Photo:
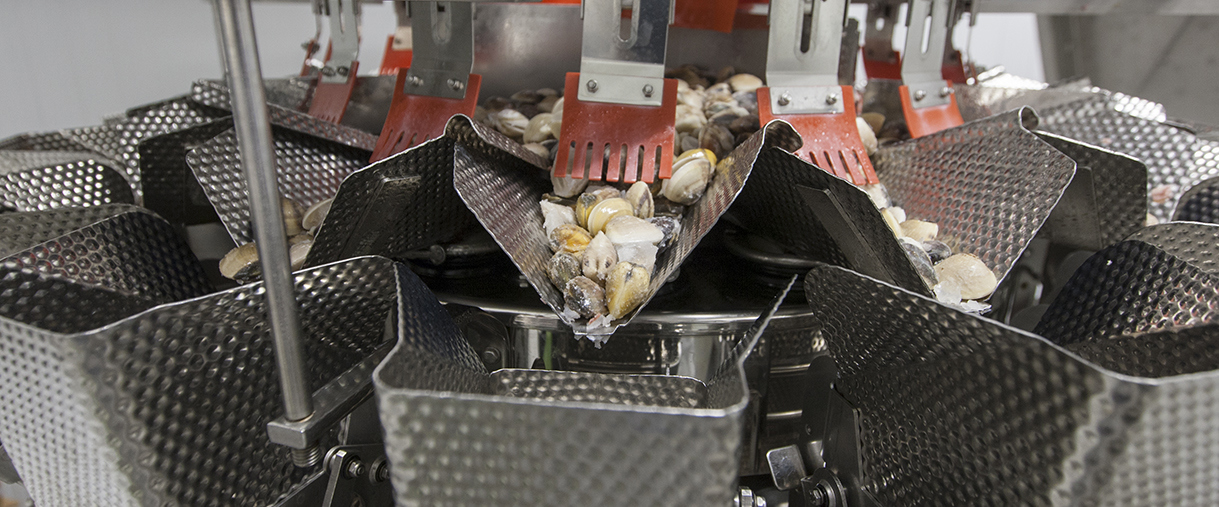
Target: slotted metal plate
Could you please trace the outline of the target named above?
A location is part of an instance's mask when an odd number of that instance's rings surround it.
[[[1218,470],[1219,433],[1211,423],[1219,414],[1215,393],[1219,386],[1219,353],[1213,348],[1190,347],[1201,356],[1187,359],[1149,355],[1163,335],[1123,338],[1146,359],[1104,358],[1102,349],[1083,350],[1095,361],[1090,363],[1038,336],[951,309],[925,298],[837,267],[817,267],[806,276],[806,290],[812,311],[823,318],[823,332],[840,372],[834,387],[861,414],[862,490],[884,505],[1210,505],[1219,500],[1219,485],[1208,479]],[[1123,368],[1113,371],[1100,368],[1097,363]],[[1187,370],[1193,375],[1161,376]],[[1170,367],[1155,367],[1154,362],[1174,364]]]
[[[545,271],[552,254],[543,228],[539,203],[543,193],[552,191],[545,162],[518,144],[491,129],[476,123],[464,116],[456,116],[448,123],[445,136],[456,141],[454,160],[454,184],[463,201],[535,288],[543,300],[577,335],[606,336],[632,319],[647,303],[733,202],[748,177],[753,157],[742,155],[760,149],[762,140],[759,135],[739,147],[718,164],[714,178],[699,201],[687,207],[681,221],[681,230],[669,247],[658,255],[647,295],[635,310],[605,327],[590,328],[563,315],[563,294],[550,283]]]
[[[366,164],[371,152],[280,127],[272,127],[272,132],[280,194],[307,208],[317,202],[333,197],[337,192],[343,179]],[[188,164],[233,240],[239,245],[253,241],[249,211],[249,196],[240,160],[235,131],[229,130],[189,151],[186,159]]]
[[[379,255],[401,259],[409,252],[452,239],[475,223],[474,217],[462,202],[453,185],[453,140],[441,137],[382,160],[356,172],[344,179],[309,252],[306,266],[313,266],[359,255]]]
[[[134,203],[135,199],[131,187],[121,171],[113,167],[114,163],[86,152],[37,151],[0,151],[0,205],[20,211],[46,210],[55,208],[93,206],[110,203]]]
[[[204,297],[156,307],[116,321],[122,313],[89,319],[91,306],[107,300],[63,297],[52,309],[61,325],[58,333],[0,317],[0,355],[6,362],[0,373],[0,401],[8,408],[0,414],[0,437],[38,505],[267,505],[301,481],[306,473],[293,466],[285,449],[268,441],[266,423],[281,413],[281,399],[261,282]],[[396,272],[406,269],[385,259],[367,257],[296,273],[296,291],[306,342],[307,371],[315,387],[364,358],[385,338],[385,318],[394,309]],[[90,287],[66,284],[79,292]]]
[[[611,375],[530,370],[501,370],[489,375],[437,300],[412,273],[400,275],[399,342],[373,374],[398,505],[729,505],[734,497],[743,414],[748,399],[738,355],[731,355],[707,385],[691,378],[644,375]]]

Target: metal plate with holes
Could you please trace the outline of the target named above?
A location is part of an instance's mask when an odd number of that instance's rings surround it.
[[[1147,166],[1136,159],[1080,142],[1051,134],[1039,132],[1041,138],[1076,162],[1077,168],[1074,178],[1047,221],[1044,230],[1046,235],[1052,242],[1080,249],[1095,251],[1120,241],[1144,226],[1147,212]]]
[[[200,296],[212,291],[202,268],[188,246],[169,223],[144,209],[128,205],[107,205],[88,208],[73,208],[37,212],[0,214],[0,248],[4,253],[0,263],[6,269],[41,276],[53,277],[84,285],[103,287],[124,294],[139,296],[155,303],[167,303]],[[2,280],[0,287],[20,293],[30,289]]]
[[[357,148],[370,151],[374,149],[377,139],[376,135],[354,128],[321,120],[307,115],[307,105],[310,100],[308,88],[298,81],[290,80],[267,80],[267,91],[268,107],[271,123]],[[203,104],[226,111],[231,108],[227,84],[218,81],[203,80],[195,82],[192,88],[191,99]],[[392,94],[392,84],[387,90]],[[386,97],[386,108],[389,101]]]
[[[134,203],[135,199],[130,185],[120,169],[114,168],[114,163],[87,152],[37,151],[0,151],[0,205],[20,211],[44,210],[57,208],[94,206],[110,203]]]
[[[1211,422],[1219,415],[1215,394],[1219,387],[1219,349],[1188,345],[1193,357],[1181,358],[1154,353],[1190,339],[1213,341],[1219,332],[1216,326],[1166,333],[1127,336],[1075,349],[1080,356],[1038,336],[951,309],[926,298],[837,267],[814,268],[806,277],[806,291],[813,312],[823,317],[825,337],[838,366],[837,390],[861,414],[862,477],[850,478],[883,505],[1212,505],[1219,500],[1219,485],[1206,479],[1215,474],[1219,437]]]
[[[365,165],[370,155],[368,151],[281,127],[271,127],[276,159],[276,167],[281,194],[306,208],[317,202],[333,197],[343,179]],[[240,162],[235,131],[229,130],[187,152],[187,163],[236,244],[241,245],[253,240],[250,219],[248,191]]]
[[[1059,343],[1100,340],[1121,334],[1140,333],[1162,329],[1210,322],[1219,318],[1219,277],[1172,253],[1147,242],[1131,239],[1097,252],[1080,266],[1045,312],[1035,331]],[[1212,236],[1219,226],[1204,226],[1200,224],[1169,223],[1156,227],[1156,235],[1160,241],[1170,244],[1176,242],[1175,236],[1198,237],[1199,227],[1206,227]]]
[[[669,376],[621,375],[506,369],[489,374],[434,296],[410,273],[400,275],[399,338],[397,346],[373,374],[398,505],[462,504],[467,505],[728,505],[734,497],[743,414],[748,398],[740,363],[750,346],[730,355],[706,384],[690,378]]]
[[[934,222],[939,225],[938,239],[950,245],[954,252],[975,254],[1002,280],[1039,230],[1062,195],[1074,174],[1075,162],[1031,133],[1039,121],[1031,109],[1024,108],[972,122],[925,137],[882,147],[874,156],[876,170],[881,182],[885,184],[895,206],[904,207],[908,218]]]
[[[452,239],[475,223],[475,219],[462,202],[453,186],[453,140],[441,137],[417,146],[373,164],[352,174],[343,180],[332,205],[309,253],[306,266],[313,266],[359,255],[378,255],[400,259],[410,252]]]
[[[1101,96],[1041,110],[1043,130],[1130,156],[1143,162],[1148,166],[1149,212],[1162,221],[1168,221],[1182,193],[1198,182],[1219,175],[1219,159],[1214,156],[1214,144],[1199,138],[1190,131],[1163,122],[1163,117],[1154,106],[1133,97],[1114,95],[1110,97]]]
[[[193,101],[186,97],[180,97],[136,108],[129,111],[127,117],[119,121],[98,126],[65,130],[60,132],[68,139],[119,164],[130,182],[138,202],[143,194],[138,159],[138,141],[153,135],[173,131],[209,121],[228,114],[220,110]]]
[[[301,481],[307,473],[294,468],[285,449],[269,443],[265,424],[282,411],[270,332],[265,320],[264,289],[261,282],[140,312],[141,308],[113,308],[122,298],[86,298],[79,294],[100,289],[49,279],[53,286],[34,281],[31,286],[57,291],[51,311],[58,332],[15,321],[8,306],[0,306],[0,352],[11,367],[0,368],[0,401],[8,408],[0,413],[0,437],[38,505],[267,505]],[[385,339],[385,318],[394,309],[396,279],[406,268],[382,258],[366,257],[295,273],[296,289],[306,340],[307,371],[314,387],[356,363]]]
[[[752,166],[753,155],[762,146],[762,135],[755,135],[720,162],[713,180],[700,200],[686,209],[677,238],[666,250],[658,255],[647,296],[633,312],[605,327],[590,330],[585,324],[578,324],[563,315],[563,294],[551,284],[546,273],[546,265],[552,255],[543,228],[539,204],[542,194],[552,191],[545,162],[510,139],[463,116],[457,116],[448,123],[445,136],[456,141],[454,160],[454,183],[460,196],[482,225],[486,228],[538,292],[544,302],[580,335],[607,336],[634,317],[647,303],[727,209],[741,190]]]

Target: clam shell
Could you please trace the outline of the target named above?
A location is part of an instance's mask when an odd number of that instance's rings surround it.
[[[233,279],[237,279],[239,272],[253,265],[257,264],[259,259],[256,245],[253,241],[235,248],[226,254],[219,262],[219,268],[220,274],[226,278]]]
[[[555,253],[551,258],[547,265],[547,275],[552,284],[561,289],[565,289],[568,283],[571,279],[581,275],[581,259],[571,253],[559,251]]]
[[[513,109],[504,109],[497,111],[488,114],[488,121],[501,133],[511,138],[518,140],[522,138],[529,123],[529,119],[520,112]]]
[[[939,226],[935,223],[918,220],[908,220],[901,222],[900,226],[903,234],[908,238],[920,242],[935,240],[938,233]]]
[[[553,137],[557,137],[551,129],[551,122],[554,115],[550,113],[542,113],[535,116],[529,120],[523,134],[523,141],[526,143],[539,143]]]
[[[281,210],[284,222],[286,235],[290,237],[299,234],[305,230],[301,224],[304,211],[300,205],[293,200],[285,197],[281,197]]]
[[[626,194],[626,198],[631,204],[634,210],[634,216],[644,219],[651,218],[654,214],[654,204],[653,197],[648,184],[642,181],[638,181],[629,188]]]
[[[557,227],[567,224],[577,224],[574,210],[570,207],[565,205],[553,203],[543,199],[540,203],[541,210],[543,217],[543,226],[548,238]]]
[[[634,212],[633,206],[625,199],[618,197],[603,200],[595,205],[589,213],[587,221],[589,233],[594,234],[601,232],[609,221],[616,217],[621,216],[633,216]]]
[[[640,304],[647,295],[650,278],[648,270],[643,267],[627,262],[620,262],[611,269],[606,281],[605,298],[611,319],[618,319],[629,313]]]
[[[676,203],[687,205],[693,204],[701,197],[710,182],[713,171],[713,162],[705,156],[695,156],[685,159],[685,154],[679,158],[680,164],[675,163],[670,179],[663,181],[661,193],[665,198]]]
[[[763,79],[747,73],[741,73],[731,77],[726,81],[734,92],[741,91],[753,92],[764,85]]]
[[[997,280],[993,272],[976,256],[966,253],[960,253],[951,256],[935,265],[936,274],[941,283],[950,282],[959,287],[961,298],[966,300],[981,299],[991,295],[997,286]]]
[[[622,215],[614,218],[605,225],[603,234],[615,245],[643,242],[653,245],[657,245],[664,240],[664,233],[659,227],[643,219],[630,215]]]
[[[872,129],[867,121],[860,117],[856,118],[857,127],[859,131],[862,143],[868,156],[874,155],[878,149],[878,141],[873,129]]]
[[[591,317],[595,315],[601,315],[607,313],[607,300],[605,290],[593,280],[583,276],[577,276],[568,281],[564,289],[565,308],[578,314],[582,317]]]
[[[322,224],[332,205],[334,199],[330,198],[316,203],[308,208],[305,212],[301,220],[301,224],[304,229],[315,234]]]
[[[603,231],[596,235],[585,250],[581,262],[581,271],[584,276],[598,282],[604,282],[611,268],[618,263],[618,254],[614,245]]]
[[[568,253],[577,254],[582,252],[586,249],[592,238],[588,232],[577,225],[571,224],[564,224],[555,228],[548,236],[551,250],[555,252],[563,251]]]
[[[553,193],[561,197],[574,197],[580,194],[589,184],[589,180],[585,178],[572,178],[570,174],[562,178],[559,178],[552,175],[551,180],[553,187]]]

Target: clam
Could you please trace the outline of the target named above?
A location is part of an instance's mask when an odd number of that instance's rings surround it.
[[[584,193],[577,198],[574,212],[577,220],[577,224],[583,227],[587,227],[588,222],[588,218],[592,210],[600,201],[596,195]]]
[[[574,210],[570,207],[565,205],[553,203],[546,200],[541,200],[540,205],[544,223],[543,227],[548,238],[557,227],[564,225],[571,224],[573,225],[577,224]]]
[[[562,97],[556,100],[550,112],[552,115],[550,122],[550,127],[552,132],[556,133],[556,137],[561,132],[562,116],[564,100]]]
[[[585,230],[577,225],[571,224],[564,224],[558,226],[548,234],[550,249],[555,252],[562,251],[574,254],[582,252],[587,247],[591,240],[591,235]]]
[[[611,269],[606,281],[605,297],[610,317],[614,319],[622,318],[641,304],[646,297],[650,282],[650,275],[644,267],[627,262],[620,262]]]
[[[603,231],[595,236],[584,253],[581,262],[581,271],[584,276],[599,282],[603,282],[612,267],[618,263],[618,255],[614,245]]]
[[[549,95],[542,99],[537,105],[538,109],[543,112],[550,113],[554,112],[554,107],[557,102],[562,99],[557,95]]]
[[[620,245],[616,245],[617,254],[620,262],[628,262],[643,267],[650,275],[653,270],[659,250],[658,246],[645,242],[637,242]]]
[[[1178,185],[1172,184],[1162,184],[1154,187],[1150,190],[1148,196],[1153,203],[1160,204],[1166,203],[1172,200],[1177,194],[1180,188]]]
[[[529,119],[521,113],[513,109],[504,109],[493,112],[488,115],[488,121],[501,133],[511,138],[518,140],[522,138],[529,123]]]
[[[571,279],[581,275],[581,260],[577,256],[567,252],[560,251],[555,253],[547,264],[547,275],[553,285],[564,290]]]
[[[959,287],[961,298],[968,300],[985,298],[993,292],[997,285],[997,279],[992,271],[976,256],[966,253],[961,253],[950,256],[934,266],[936,274],[941,283],[951,283]]]
[[[873,129],[870,126],[867,121],[860,117],[856,117],[857,128],[860,134],[861,140],[866,152],[870,156],[875,154],[878,148],[878,141]]]
[[[535,116],[529,120],[523,134],[523,141],[526,143],[539,143],[555,136],[550,127],[553,114],[549,113],[542,113]]]
[[[259,260],[257,248],[255,242],[251,242],[233,249],[224,256],[219,262],[219,268],[220,274],[226,278],[236,280],[247,279],[257,275],[259,270],[258,265]]]
[[[582,317],[590,317],[605,314],[607,310],[607,300],[605,290],[594,281],[584,276],[576,276],[568,281],[564,289],[565,308],[578,314]]]
[[[682,132],[678,134],[677,149],[681,152],[683,152],[700,149],[700,144],[696,135],[690,135],[692,133]]]
[[[755,114],[750,114],[748,115],[737,118],[727,125],[730,132],[736,135],[747,134],[751,134],[760,129],[760,124],[759,117]]]
[[[663,249],[667,247],[671,243],[681,230],[681,223],[678,218],[669,216],[658,216],[648,219],[648,222],[662,230],[663,238],[658,244],[658,248]]]
[[[907,220],[907,215],[903,208],[896,206],[891,206],[886,209],[890,214],[899,224]]]
[[[877,208],[882,209],[889,207],[891,202],[887,192],[887,188],[881,183],[875,183],[861,187],[867,194]]]
[[[709,118],[714,116],[724,111],[741,107],[733,101],[730,97],[725,100],[718,100],[709,102],[704,106],[703,111],[704,115]]]
[[[875,112],[868,112],[860,114],[860,116],[869,126],[873,133],[879,132],[883,125],[885,120],[885,118],[883,114]]]
[[[654,224],[632,215],[623,215],[612,218],[604,227],[604,233],[611,242],[615,245],[643,242],[653,245],[657,245],[664,240],[664,232]]]
[[[590,211],[587,219],[588,233],[595,234],[602,231],[607,223],[616,217],[625,215],[633,217],[634,211],[633,207],[627,200],[620,197],[616,197],[599,201]]]
[[[713,123],[708,123],[701,131],[699,137],[700,147],[708,150],[714,153],[717,157],[722,158],[731,152],[735,146],[735,136],[731,133],[727,127]]]
[[[694,132],[706,125],[707,121],[701,110],[688,105],[678,105],[675,120],[675,130],[679,133],[687,133]]]
[[[535,90],[522,90],[515,93],[509,97],[514,103],[521,104],[536,104],[542,100],[543,96]]]
[[[597,196],[598,200],[601,201],[612,198],[623,197],[622,191],[615,187],[607,185],[599,185],[595,187],[590,187],[584,192]]]
[[[290,237],[299,234],[304,231],[301,223],[304,211],[300,205],[293,200],[285,197],[281,197],[281,210],[285,227],[285,234]]]
[[[739,92],[734,92],[732,96],[739,106],[745,109],[754,115],[758,115],[758,108],[756,92],[750,91],[749,92],[741,91]]]
[[[548,149],[540,143],[536,142],[530,142],[523,145],[522,147],[527,150],[543,158],[549,158],[550,150]]]
[[[1148,227],[1159,224],[1160,223],[1158,218],[1150,213],[1146,213],[1144,225]]]
[[[483,104],[490,113],[512,107],[512,103],[509,99],[499,96],[493,96],[486,99]]]
[[[675,160],[670,179],[663,181],[661,193],[665,198],[673,202],[686,205],[693,204],[701,197],[710,181],[713,172],[714,156],[708,157],[705,150],[696,150],[684,153]]]
[[[713,122],[727,127],[729,125],[734,121],[743,117],[747,117],[751,114],[745,109],[735,105],[720,110],[708,119],[709,122]]]
[[[881,215],[885,222],[891,229],[896,236],[899,237],[903,236],[900,223],[896,219],[890,211],[893,208],[886,208],[881,210]]]
[[[707,88],[705,92],[705,97],[708,102],[727,102],[732,101],[732,94],[734,90],[732,88],[728,83],[724,82],[722,83],[718,83]]]
[[[580,194],[587,186],[590,181],[586,178],[574,178],[569,174],[562,178],[551,176],[554,194],[563,197],[574,197]]]
[[[648,184],[642,181],[636,181],[628,190],[626,194],[626,199],[633,206],[635,216],[644,219],[651,218],[654,214],[654,204],[653,197]]]
[[[291,268],[294,271],[302,268],[307,258],[307,256],[314,242],[313,236],[306,233],[295,236],[289,240],[289,256]]]
[[[951,248],[946,244],[940,241],[934,240],[923,241],[922,246],[925,251],[926,251],[933,263],[937,263],[951,256],[952,252]]]
[[[316,203],[309,207],[305,212],[301,220],[302,228],[314,234],[315,234],[322,224],[332,205],[334,199],[330,198]]]
[[[910,219],[912,220],[906,220],[900,223],[901,230],[904,236],[918,242],[922,242],[935,240],[938,233],[938,224],[924,221]]]
[[[741,73],[728,78],[727,82],[734,92],[746,91],[747,92],[753,92],[764,85],[763,80],[756,76],[745,73]]]
[[[489,113],[487,109],[480,105],[481,106],[476,106],[472,118],[475,121],[479,123],[486,124]]]
[[[679,89],[677,98],[678,102],[678,106],[687,106],[701,113],[702,110],[705,104],[705,99],[704,92],[698,90],[688,89],[683,91]]]

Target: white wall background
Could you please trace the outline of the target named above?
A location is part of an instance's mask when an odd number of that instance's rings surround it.
[[[221,77],[221,65],[215,33],[211,2],[204,0],[114,0],[103,2],[72,0],[4,0],[0,24],[0,49],[8,63],[0,83],[0,138],[20,133],[100,124],[104,116],[116,114],[135,106],[187,93],[192,80]],[[304,58],[300,45],[314,35],[315,21],[306,2],[255,2],[253,9],[264,76],[296,75]],[[972,33],[971,54],[976,61],[987,65],[1004,64],[1012,73],[1039,80],[1043,76],[1034,15],[984,13]],[[386,39],[396,24],[390,4],[364,4],[361,56],[362,73],[377,72]],[[971,30],[962,28],[956,34],[958,47],[964,49]],[[862,6],[853,6],[852,15],[863,19]]]

